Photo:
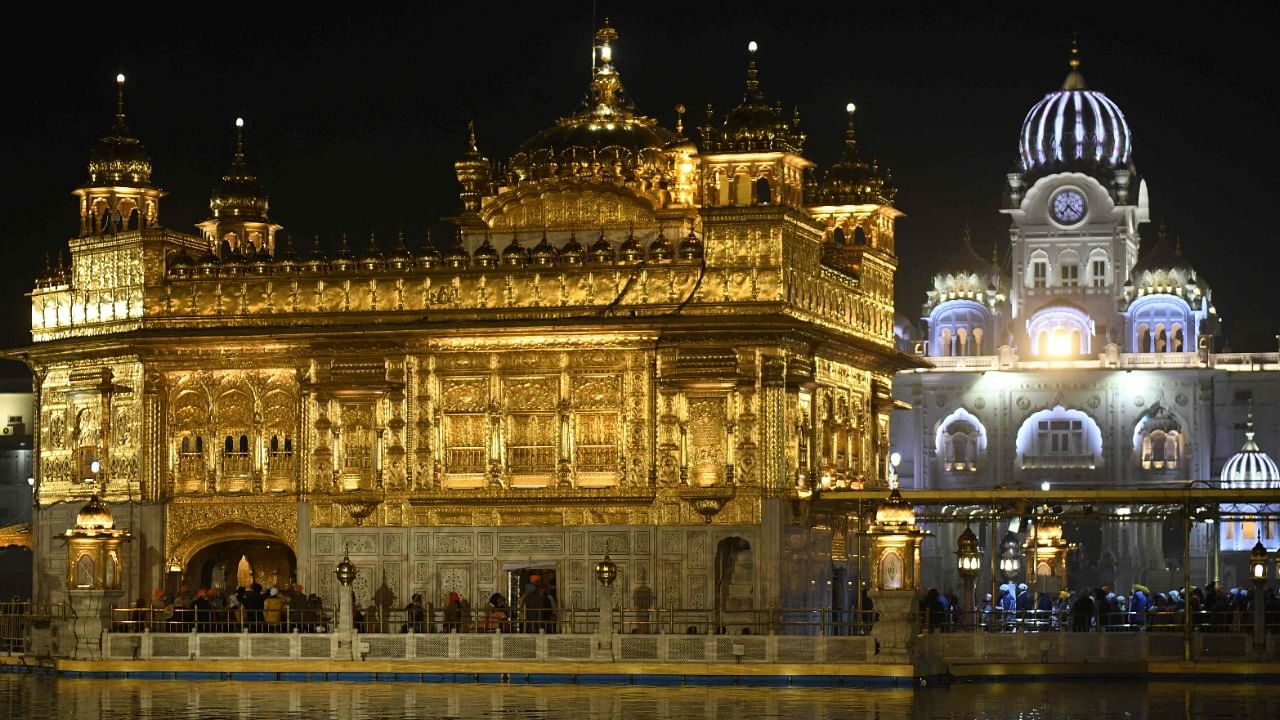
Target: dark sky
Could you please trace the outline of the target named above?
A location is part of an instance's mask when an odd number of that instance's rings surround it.
[[[939,256],[956,246],[966,222],[984,255],[995,241],[1007,246],[1008,221],[998,211],[1005,174],[1013,168],[1018,130],[1026,111],[1065,77],[1072,33],[1079,35],[1085,80],[1120,105],[1133,131],[1135,163],[1150,187],[1152,211],[1211,285],[1229,346],[1236,350],[1275,350],[1280,317],[1272,284],[1280,187],[1275,47],[1280,14],[1275,5],[1218,3],[1185,17],[1139,4],[1013,4],[1003,11],[866,3],[608,3],[577,0],[557,3],[484,3],[342,4],[343,11],[268,2],[197,11],[144,3],[91,14],[48,2],[24,28],[12,24],[2,53],[7,79],[3,132],[3,256],[9,273],[0,302],[0,346],[29,341],[28,290],[47,253],[60,249],[78,228],[73,188],[85,180],[88,152],[112,124],[116,72],[125,72],[127,121],[154,159],[153,182],[168,191],[161,222],[186,232],[207,216],[209,191],[230,164],[234,117],[245,116],[249,162],[271,195],[271,217],[300,239],[318,232],[329,243],[343,230],[362,243],[375,231],[386,247],[400,228],[417,248],[428,225],[458,210],[452,164],[463,149],[467,119],[476,118],[481,150],[490,158],[505,158],[524,140],[576,108],[588,81],[592,34],[605,14],[620,34],[614,59],[637,109],[673,127],[675,104],[685,103],[696,126],[708,101],[721,113],[742,99],[747,41],[756,40],[765,97],[799,109],[809,138],[805,154],[823,169],[838,157],[848,101],[858,103],[857,125],[862,151],[892,169],[898,188],[899,310],[915,318]]]

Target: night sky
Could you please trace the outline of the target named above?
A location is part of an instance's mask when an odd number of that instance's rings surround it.
[[[209,192],[230,164],[236,116],[245,117],[248,161],[271,195],[271,216],[306,249],[314,232],[330,245],[344,231],[361,247],[373,231],[387,249],[401,229],[417,250],[428,227],[459,209],[452,164],[464,149],[466,122],[474,117],[483,154],[505,160],[523,140],[575,110],[588,84],[593,32],[605,14],[620,34],[613,57],[636,109],[673,128],[677,102],[688,106],[687,126],[699,125],[708,102],[722,114],[742,99],[748,40],[759,42],[760,79],[766,99],[799,108],[808,138],[805,154],[824,170],[839,156],[848,101],[857,103],[856,126],[862,152],[891,169],[898,188],[899,311],[915,318],[938,260],[957,245],[966,222],[982,255],[1008,244],[1008,220],[998,212],[1005,175],[1014,168],[1018,131],[1027,109],[1064,80],[1073,31],[1079,39],[1085,80],[1120,105],[1134,134],[1134,162],[1150,188],[1153,223],[1144,228],[1144,249],[1154,241],[1159,220],[1211,286],[1230,350],[1275,351],[1280,319],[1274,286],[1280,175],[1275,48],[1280,15],[1275,5],[1220,4],[1189,17],[1138,11],[1138,5],[1041,4],[1045,9],[876,8],[872,3],[610,3],[579,0],[559,3],[459,3],[443,10],[431,3],[364,5],[345,12],[273,4],[208,6],[208,16],[145,3],[90,15],[48,2],[25,27],[11,24],[3,52],[7,84],[3,131],[3,258],[9,271],[0,300],[0,346],[29,342],[29,289],[47,254],[63,248],[79,226],[73,189],[87,178],[87,154],[113,122],[116,72],[126,73],[126,120],[153,158],[153,182],[166,190],[161,224],[185,231],[207,217]]]

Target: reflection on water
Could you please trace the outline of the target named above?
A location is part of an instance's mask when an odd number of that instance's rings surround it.
[[[912,719],[1005,719],[1034,720],[1146,718],[1169,720],[1196,718],[1280,718],[1280,684],[1091,682],[967,684],[925,689],[790,689],[755,687],[567,686],[474,684],[144,680],[63,678],[0,673],[0,718],[207,720],[224,717],[251,720],[312,720],[358,718],[416,718],[515,720],[629,719],[832,720],[847,718]]]

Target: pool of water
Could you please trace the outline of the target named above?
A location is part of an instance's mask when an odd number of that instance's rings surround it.
[[[622,719],[734,720],[939,719],[1097,720],[1128,719],[1253,718],[1270,720],[1280,716],[1280,685],[1239,683],[1145,683],[1128,681],[976,683],[924,689],[791,689],[756,687],[684,687],[314,682],[69,679],[46,675],[0,674],[0,718],[203,720],[238,717],[247,720],[312,720],[360,718],[531,720]]]

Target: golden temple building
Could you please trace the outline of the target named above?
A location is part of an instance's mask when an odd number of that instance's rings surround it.
[[[629,608],[758,609],[841,605],[852,543],[848,518],[808,511],[815,488],[885,486],[894,372],[922,365],[894,345],[894,189],[886,171],[859,157],[850,105],[844,155],[822,174],[804,154],[799,120],[765,99],[752,42],[743,101],[725,115],[708,112],[691,140],[681,107],[673,130],[636,111],[624,92],[614,55],[618,33],[606,23],[597,34],[588,103],[533,136],[500,165],[483,155],[474,129],[455,168],[461,191],[456,237],[411,251],[405,238],[341,240],[334,253],[300,251],[269,212],[268,194],[251,170],[240,122],[232,165],[212,194],[209,216],[193,235],[163,225],[164,190],[152,183],[152,159],[126,124],[122,75],[114,124],[90,154],[87,180],[77,189],[80,234],[69,241],[70,265],[46,273],[31,292],[32,344],[7,352],[30,365],[36,388],[35,600],[60,602],[73,582],[65,548],[56,541],[95,495],[131,537],[122,549],[125,599],[148,598],[157,587],[296,583],[329,599],[344,553],[358,567],[357,601],[400,607],[417,591],[435,602],[456,591],[480,606],[494,591],[512,597],[534,573],[549,581],[561,607],[595,608],[598,585],[590,568],[607,553],[617,564],[620,603]]]

